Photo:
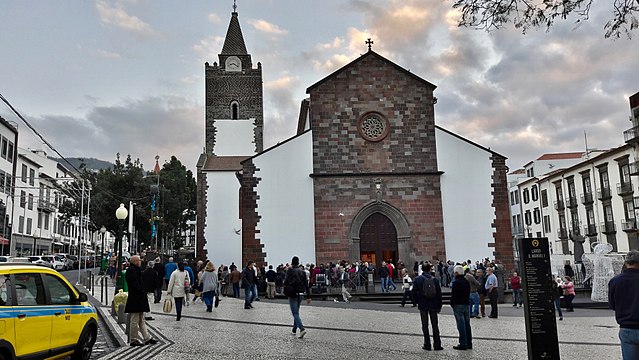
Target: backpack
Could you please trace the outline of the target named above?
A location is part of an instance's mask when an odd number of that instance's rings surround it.
[[[433,276],[428,276],[430,277],[425,277],[425,279],[422,285],[422,293],[424,297],[428,299],[432,299],[435,298],[437,293],[436,288]]]
[[[289,276],[287,276],[284,282],[284,286],[283,293],[288,297],[295,297],[301,292],[300,289],[303,285],[301,282],[298,271],[294,271],[291,268]]]

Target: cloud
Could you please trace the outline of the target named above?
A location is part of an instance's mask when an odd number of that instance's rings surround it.
[[[109,59],[120,59],[121,57],[121,55],[117,53],[104,50],[97,50],[96,52],[97,56],[102,58]]]
[[[140,158],[142,162],[148,166],[152,165],[155,154],[159,154],[161,158],[168,159],[172,154],[193,170],[204,139],[204,113],[203,106],[186,98],[175,96],[157,96],[140,99],[124,99],[120,104],[109,106],[94,106],[82,117],[75,117],[55,115],[47,115],[31,118],[30,121],[38,131],[66,157],[74,156],[91,157],[112,161],[116,153],[129,154],[134,158]],[[24,130],[21,134],[21,147],[40,147],[39,142]]]
[[[288,34],[288,31],[280,28],[276,25],[262,19],[250,19],[246,21],[251,25],[257,30],[261,32],[273,35],[284,35]]]
[[[211,36],[204,39],[201,39],[198,43],[193,45],[191,48],[198,56],[198,62],[202,63],[206,61],[217,61],[219,52],[223,46],[224,38],[223,36]]]
[[[136,16],[129,15],[120,3],[114,7],[110,5],[106,0],[99,0],[95,2],[100,18],[100,20],[103,24],[110,25],[117,27],[131,33],[140,38],[145,39],[153,38],[159,36],[159,33],[152,29],[151,26],[140,19]]]
[[[220,24],[222,21],[219,15],[218,15],[214,13],[210,13],[207,18],[209,22],[213,23],[214,24]]]

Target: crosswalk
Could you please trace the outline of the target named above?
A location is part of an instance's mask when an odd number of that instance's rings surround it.
[[[123,360],[137,359],[141,360],[148,359],[152,359],[159,353],[173,345],[175,343],[168,339],[155,328],[147,323],[147,330],[152,338],[156,339],[158,343],[154,345],[137,346],[135,347],[128,346],[118,347],[114,352],[104,353],[99,347],[94,349],[94,359]],[[121,331],[125,331],[123,327]],[[95,353],[97,349],[99,353]]]

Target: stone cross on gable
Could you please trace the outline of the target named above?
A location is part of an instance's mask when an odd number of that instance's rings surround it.
[[[236,2],[236,0],[234,0],[233,8],[233,12],[236,12],[237,7]]]
[[[368,38],[366,42],[365,42],[368,46],[368,50],[371,51],[372,44],[374,44],[374,42],[370,39],[372,38]]]

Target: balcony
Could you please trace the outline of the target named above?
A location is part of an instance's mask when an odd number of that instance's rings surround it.
[[[613,196],[611,196],[611,191],[609,187],[603,187],[599,190],[598,191],[598,199],[602,200],[609,199]]]
[[[54,204],[46,200],[41,199],[39,200],[38,201],[37,208],[45,212],[53,212],[55,211],[55,207]]]
[[[639,126],[635,126],[623,132],[625,142],[628,143],[634,141],[639,140]]]
[[[513,225],[512,228],[512,235],[523,235],[524,233],[524,227],[520,225],[519,226],[515,225]]]
[[[627,219],[622,222],[622,231],[630,233],[633,232],[637,232],[637,223],[636,219]]]
[[[555,209],[558,210],[563,210],[565,209],[565,205],[563,200],[557,200],[554,204]]]
[[[587,205],[593,204],[594,200],[592,192],[588,192],[581,195],[581,200],[582,204]]]
[[[557,230],[557,232],[559,239],[567,239],[568,237],[568,233],[567,229],[563,229],[561,228]]]
[[[578,203],[577,204],[577,200],[575,196],[571,196],[571,197],[566,198],[566,206],[569,208],[576,208]]]
[[[624,183],[618,183],[617,186],[617,194],[621,196],[631,194],[633,193],[632,183],[630,182],[626,182]]]
[[[615,223],[612,221],[606,221],[601,223],[600,224],[600,231],[605,234],[611,234],[616,232],[616,230]]]
[[[587,225],[583,227],[584,235],[587,236],[594,236],[597,234],[597,230],[596,225],[592,224],[591,225]]]
[[[629,174],[632,175],[639,175],[639,161],[637,161],[629,163]]]

